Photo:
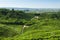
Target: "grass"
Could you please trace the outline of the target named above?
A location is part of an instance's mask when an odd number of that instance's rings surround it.
[[[44,15],[43,13],[41,16],[40,15],[38,19],[37,18],[34,18],[35,15],[32,14],[24,14],[23,12],[22,14],[18,15],[17,14],[13,14],[16,15],[16,16],[13,16],[17,18],[12,18],[10,17],[8,19],[5,18],[9,15],[7,15],[0,18],[0,40],[60,40],[60,19],[57,19],[57,18],[51,18],[52,16],[50,14],[49,15],[48,14],[47,15],[46,14]],[[25,25],[30,27],[25,27],[24,30],[23,27]],[[21,18],[18,17],[20,16]],[[13,15],[12,13],[11,15]],[[20,23],[20,22],[22,22]],[[52,13],[51,13],[52,14]],[[17,16],[17,17],[16,16]],[[55,17],[55,16],[54,16]],[[16,22],[17,22],[17,23]],[[22,24],[21,24],[22,23]],[[23,32],[22,32],[23,31]]]
[[[4,40],[21,40],[19,39],[24,40],[39,40],[37,39],[42,40],[58,40],[60,37],[60,25],[58,24],[60,24],[59,20],[47,20],[49,21],[43,20],[36,20],[35,19],[36,23],[32,25],[28,28],[25,28],[23,33],[21,34],[17,34],[17,35],[11,38],[12,37],[4,38]],[[8,25],[0,24],[2,27],[2,25],[7,27],[7,26],[15,31],[17,31],[19,33],[21,32],[23,26],[19,25]],[[40,24],[40,25],[39,26],[39,24]]]

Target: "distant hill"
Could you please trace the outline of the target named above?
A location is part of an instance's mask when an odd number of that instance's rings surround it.
[[[16,10],[23,10],[27,12],[35,12],[39,13],[44,12],[56,12],[60,11],[60,7],[59,9],[57,8],[13,8]],[[6,8],[9,9],[13,9],[11,8]]]
[[[3,8],[10,9],[21,10],[26,10],[33,11],[44,12],[56,12],[60,10],[60,8],[17,8],[13,7],[15,8],[11,7],[0,7]]]
[[[4,8],[12,10],[12,9],[17,10],[23,10],[27,13],[39,13],[50,12],[56,12],[60,11],[60,8],[21,8],[9,7],[2,7],[0,8]]]

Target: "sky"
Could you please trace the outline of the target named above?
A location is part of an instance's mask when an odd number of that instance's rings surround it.
[[[0,7],[11,7],[24,8],[60,8],[60,0],[0,0]]]

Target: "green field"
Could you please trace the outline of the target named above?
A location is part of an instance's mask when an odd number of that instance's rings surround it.
[[[0,9],[0,40],[60,40],[60,12],[59,11],[57,12],[49,12],[37,13],[33,12],[35,13],[31,13],[29,12],[30,13],[25,13],[25,11],[17,10],[11,9],[13,10],[5,9]]]

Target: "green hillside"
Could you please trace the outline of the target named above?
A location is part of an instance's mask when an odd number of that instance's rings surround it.
[[[0,40],[60,40],[60,12],[59,11],[57,12],[50,12],[36,13],[35,12],[33,13],[28,12],[30,13],[24,13],[26,12],[21,10],[17,10],[11,9],[13,10],[5,9],[0,9]]]

